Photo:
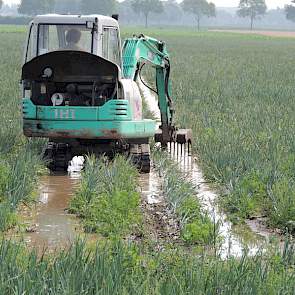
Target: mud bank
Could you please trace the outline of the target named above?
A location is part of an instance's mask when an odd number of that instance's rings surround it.
[[[144,227],[145,229],[144,234],[147,241],[155,246],[156,250],[163,250],[167,244],[180,242],[180,226],[177,218],[169,207],[163,195],[162,186],[162,181],[157,172],[153,168],[151,173],[141,175],[139,182],[141,190],[141,207],[144,219]]]

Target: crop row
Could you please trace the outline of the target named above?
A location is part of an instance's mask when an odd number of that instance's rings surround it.
[[[70,204],[70,211],[75,214],[81,217],[83,222],[84,228],[86,232],[94,232],[99,233],[103,236],[108,237],[122,237],[140,230],[141,221],[140,202],[140,195],[137,189],[137,171],[124,157],[117,157],[111,162],[106,158],[97,159],[93,156],[87,158],[86,164],[82,176],[81,182]]]
[[[1,76],[0,91],[0,107],[1,111],[0,122],[1,126],[0,131],[0,224],[0,232],[6,230],[12,226],[17,222],[17,217],[14,213],[21,201],[28,201],[33,198],[33,194],[36,189],[37,174],[42,168],[39,155],[43,145],[42,141],[33,141],[25,139],[22,135],[21,124],[21,117],[18,80],[20,76],[20,66],[21,52],[17,49],[22,47],[23,38],[23,34],[1,33],[0,39],[6,42],[1,42],[0,59],[1,60],[0,67]]]
[[[125,246],[121,243],[111,243],[104,247],[98,246],[94,249],[89,249],[83,241],[79,241],[67,250],[57,253],[53,256],[44,255],[40,258],[33,252],[28,252],[20,245],[16,245],[6,241],[0,241],[0,290],[1,294],[60,294],[212,294],[293,294],[295,290],[294,281],[294,272],[292,268],[295,262],[294,251],[291,246],[287,244],[283,253],[275,252],[268,256],[259,254],[251,259],[245,255],[240,260],[232,259],[224,261],[208,256],[189,256],[179,251],[169,250],[159,253],[142,254],[139,248],[135,246]]]

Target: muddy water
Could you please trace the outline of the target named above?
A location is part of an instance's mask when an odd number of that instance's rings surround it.
[[[51,176],[46,176],[41,179],[39,198],[39,203],[35,220],[31,233],[27,233],[24,237],[25,241],[35,247],[53,248],[66,245],[72,242],[76,236],[76,227],[78,227],[78,223],[77,219],[66,211],[69,205],[69,202],[73,194],[75,187],[78,183],[79,178],[66,175],[49,175]]]
[[[39,196],[37,204],[37,211],[34,218],[30,221],[30,225],[27,229],[28,232],[23,237],[25,242],[31,246],[40,249],[51,249],[60,248],[71,244],[76,239],[79,226],[79,220],[74,216],[67,212],[70,200],[74,193],[75,189],[79,183],[82,166],[83,161],[78,158],[74,158],[69,167],[69,172],[66,174],[55,174],[42,177],[39,188]]]
[[[239,257],[243,255],[243,252],[247,249],[250,255],[254,255],[264,247],[270,237],[270,234],[266,235],[266,231],[259,230],[253,231],[250,227],[246,225],[242,227],[235,227],[232,223],[227,220],[227,216],[220,209],[217,204],[218,195],[208,184],[204,178],[201,170],[198,166],[195,158],[188,154],[187,150],[183,147],[182,154],[180,147],[177,154],[174,148],[171,147],[170,154],[173,159],[179,163],[179,166],[183,172],[187,174],[192,183],[195,185],[198,197],[200,200],[203,207],[209,214],[212,220],[219,225],[219,234],[222,239],[221,243],[220,252],[221,257],[225,258],[231,256]]]
[[[190,155],[183,145],[181,146],[172,144],[169,153],[171,155],[172,159],[176,161],[183,172],[187,174],[196,188],[198,196],[204,208],[209,214],[212,220],[219,225],[219,232],[222,242],[220,250],[220,255],[224,258],[231,256],[240,257],[246,248],[250,255],[254,255],[264,247],[265,247],[273,235],[260,223],[259,225],[255,222],[248,222],[247,225],[240,227],[234,227],[232,223],[228,221],[226,215],[218,208],[217,201],[218,194],[208,186],[201,170],[197,164],[196,159]],[[153,113],[158,122],[160,122],[160,113],[158,107],[158,101],[154,94],[140,82],[138,82],[140,88],[148,107]]]

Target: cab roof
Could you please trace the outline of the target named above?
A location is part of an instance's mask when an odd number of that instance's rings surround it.
[[[92,21],[94,22],[97,18],[98,22],[98,23],[102,23],[105,25],[114,26],[118,27],[119,26],[117,20],[111,17],[102,15],[95,14],[91,15],[74,15],[52,14],[46,14],[44,15],[38,15],[33,19],[33,23],[37,24],[41,23],[44,24],[85,24],[87,20],[88,21]]]

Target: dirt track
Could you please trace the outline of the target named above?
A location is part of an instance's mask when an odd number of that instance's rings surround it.
[[[295,38],[295,32],[287,31],[268,31],[252,30],[254,31],[248,30],[211,30],[209,31],[218,32],[227,32],[231,33],[248,34],[253,34],[267,36],[274,37]]]

